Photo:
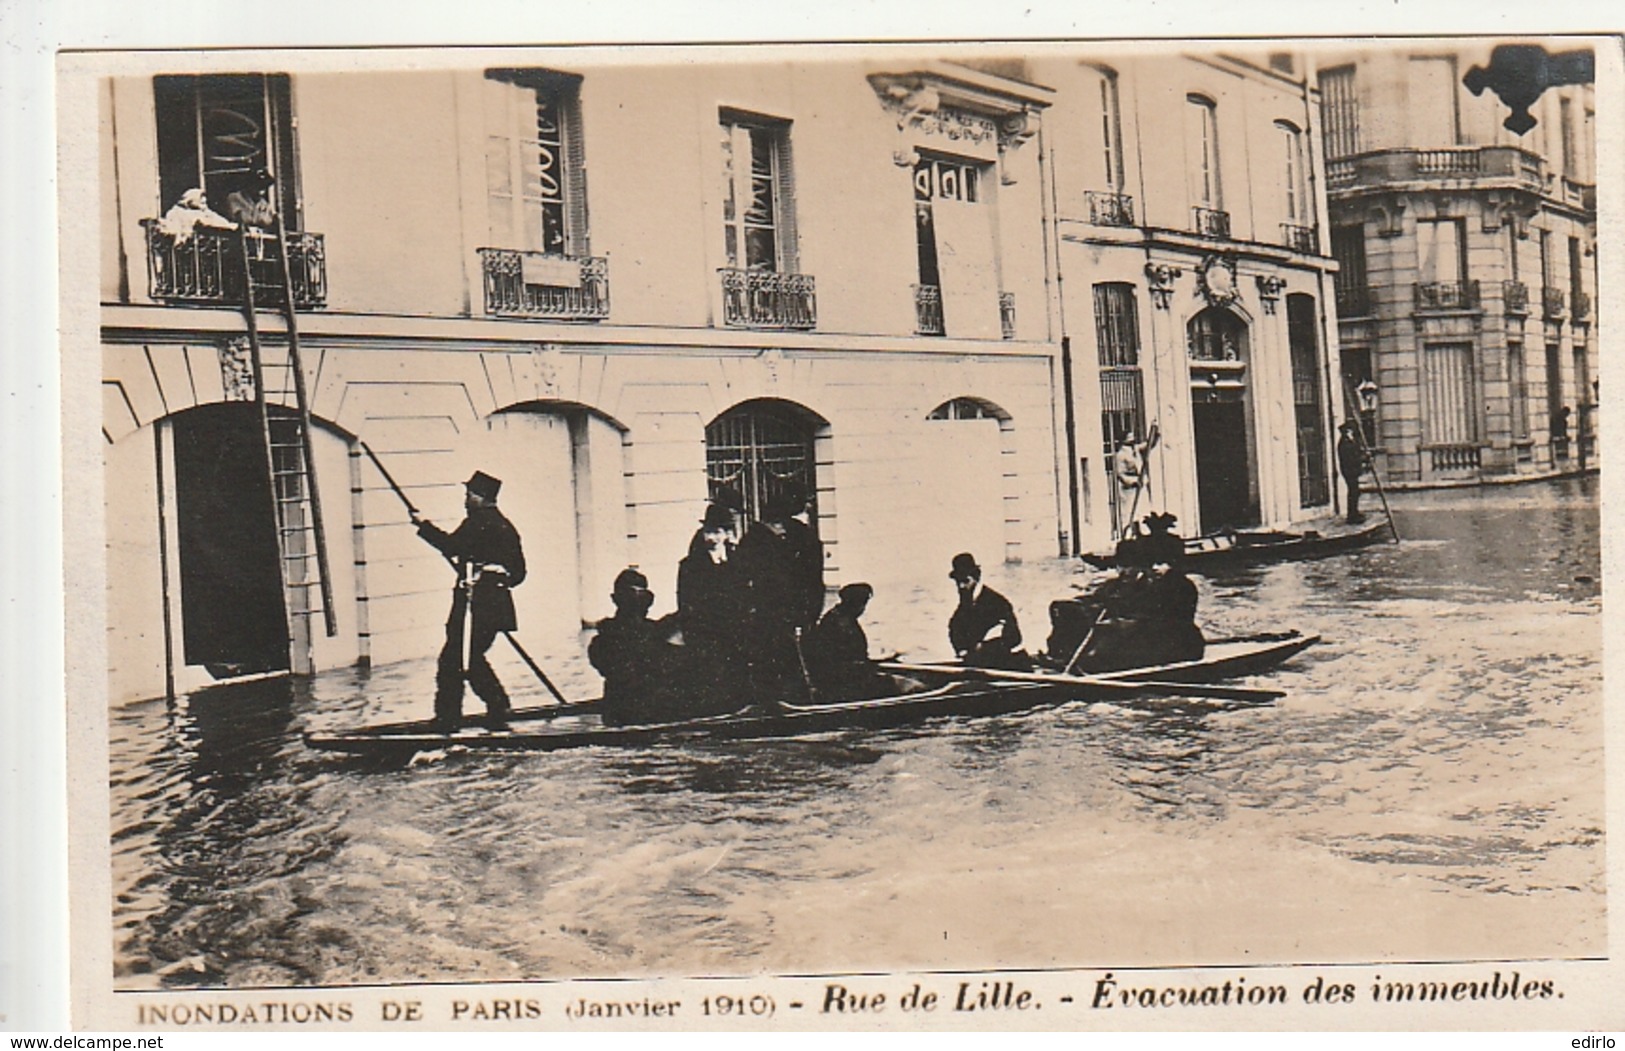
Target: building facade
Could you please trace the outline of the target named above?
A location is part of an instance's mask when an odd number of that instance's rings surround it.
[[[874,60],[624,64],[518,56],[465,69],[153,71],[101,81],[101,299],[111,696],[116,701],[184,692],[229,677],[425,657],[438,649],[452,574],[409,525],[406,501],[447,527],[462,515],[462,482],[476,468],[504,479],[500,504],[525,538],[531,577],[515,594],[523,636],[539,651],[578,646],[580,626],[607,614],[610,582],[624,565],[641,566],[670,610],[676,572],[709,496],[724,485],[742,492],[752,513],[777,493],[803,489],[825,554],[825,582],[924,580],[964,549],[988,563],[1054,555],[1063,526],[1056,348],[1039,134],[1053,91],[992,72],[875,52]],[[226,215],[233,194],[254,194],[263,168],[277,222],[246,237],[175,209],[187,195]],[[297,305],[297,376],[286,322],[262,311],[251,341],[241,301],[252,292],[263,306],[290,296]],[[292,477],[308,449],[314,493]],[[316,525],[324,563],[311,560]]]
[[[1508,110],[1491,92],[1476,98],[1462,83],[1470,68],[1489,65],[1490,48],[1419,47],[1324,58],[1318,73],[1323,105],[1332,251],[1339,264],[1336,286],[1345,404],[1360,413],[1386,479],[1397,485],[1460,484],[1552,475],[1594,467],[1597,455],[1596,217],[1595,100],[1591,84],[1547,89],[1532,107],[1535,128],[1519,136],[1505,127]]]
[[[1103,55],[1098,59],[1071,54],[1034,63],[1036,79],[1056,89],[1056,104],[1047,115],[1045,141],[1054,188],[1067,420],[1071,530],[1082,549],[1103,547],[1151,510],[1175,513],[1186,536],[1257,525],[1278,526],[1324,517],[1335,508],[1332,457],[1335,341],[1328,338],[1331,259],[1326,247],[1316,93],[1301,64],[1286,56]],[[1152,437],[1137,485],[1119,469],[1119,450]]]

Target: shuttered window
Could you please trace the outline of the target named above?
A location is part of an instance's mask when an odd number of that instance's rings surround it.
[[[1124,367],[1137,366],[1140,347],[1136,299],[1134,286],[1126,283],[1104,283],[1093,286],[1099,364],[1103,367]]]
[[[798,270],[794,207],[794,183],[790,152],[790,123],[724,111],[720,119],[724,182],[723,191],[724,250],[728,268],[794,273]]]
[[[1360,116],[1354,69],[1351,65],[1326,70],[1321,73],[1319,81],[1322,95],[1322,117],[1325,130],[1325,147],[1327,159],[1338,159],[1360,152]]]
[[[589,255],[578,79],[570,75],[541,70],[487,69],[482,91],[485,132],[488,230],[492,246],[575,257]]]

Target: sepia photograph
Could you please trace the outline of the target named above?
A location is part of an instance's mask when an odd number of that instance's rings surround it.
[[[1602,518],[1604,282],[1619,275],[1598,215],[1618,227],[1620,39],[1463,36],[805,44],[73,51],[58,56],[67,541],[74,1025],[125,1030],[843,1028],[1551,1029],[1625,1025],[1609,938]]]

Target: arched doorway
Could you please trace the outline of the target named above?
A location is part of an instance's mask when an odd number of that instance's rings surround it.
[[[1009,542],[1008,520],[1013,517],[1013,498],[1004,462],[1014,450],[1014,425],[1009,411],[980,397],[961,396],[939,404],[926,415],[927,426],[917,476],[922,490],[936,506],[922,509],[930,518],[938,518],[937,528],[923,531],[917,542],[928,559],[925,567],[938,571],[959,551],[969,551],[984,564],[998,564],[1019,556],[1019,549]],[[942,508],[952,508],[951,516],[941,516]]]
[[[815,440],[824,422],[811,412],[789,402],[767,399],[743,402],[714,419],[706,428],[708,494],[713,497],[726,486],[743,495],[747,516],[758,520],[770,499],[794,492],[810,500],[810,523],[816,532],[818,526]]]
[[[1253,454],[1254,422],[1248,398],[1247,364],[1249,353],[1247,322],[1226,308],[1211,306],[1198,313],[1187,326],[1192,395],[1192,442],[1194,446],[1200,528],[1203,533],[1257,525],[1260,520],[1258,488]]]
[[[217,678],[289,670],[289,635],[276,529],[265,458],[264,439],[254,406],[246,401],[199,406],[171,418],[181,664],[203,666]]]

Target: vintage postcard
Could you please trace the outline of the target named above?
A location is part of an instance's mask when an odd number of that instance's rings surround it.
[[[1603,395],[1620,266],[1621,46],[1618,37],[1434,37],[65,52],[58,59],[68,598],[73,1026],[134,1032],[301,1030],[1582,1030],[1625,1026],[1616,875],[1619,720],[1605,712],[1603,493],[1612,446]]]

